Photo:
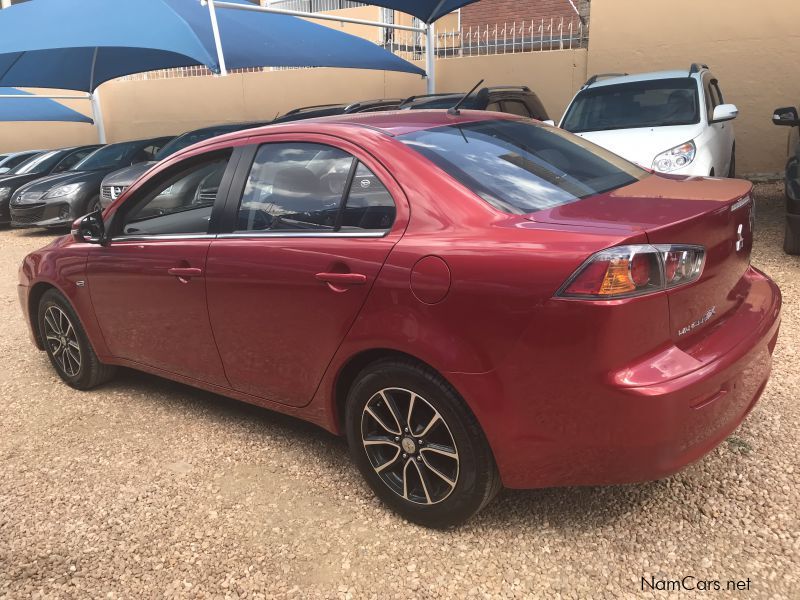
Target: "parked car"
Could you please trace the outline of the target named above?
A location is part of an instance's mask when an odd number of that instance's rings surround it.
[[[800,141],[794,149],[794,155],[790,157],[786,165],[785,178],[785,193],[787,198],[786,209],[787,209],[784,248],[787,254],[796,255],[800,254]],[[773,122],[776,126],[800,127],[800,116],[796,107],[778,108],[774,111]]]
[[[105,175],[122,167],[149,161],[173,137],[162,137],[107,145],[90,154],[66,172],[45,177],[20,187],[11,197],[10,208],[13,227],[66,227],[79,216],[100,208],[100,184]]]
[[[398,109],[402,103],[404,99],[381,99],[361,101],[349,104],[331,104],[305,107],[292,110],[280,116],[273,121],[273,124],[283,123],[314,118],[366,112],[378,112],[394,110]]]
[[[107,381],[121,364],[306,419],[348,439],[353,460],[376,494],[405,518],[431,527],[458,525],[485,506],[500,489],[635,482],[667,476],[711,451],[743,421],[766,385],[780,321],[781,292],[769,278],[749,264],[753,240],[752,186],[748,181],[662,177],[559,129],[498,112],[375,113],[280,125],[226,135],[178,153],[153,168],[105,211],[75,221],[73,234],[27,256],[20,270],[20,300],[34,340],[67,385],[85,390]]]
[[[561,122],[561,127],[601,146],[643,167],[671,174],[735,177],[735,134],[732,122],[739,113],[735,105],[725,103],[718,81],[706,65],[693,64],[688,71],[670,71],[646,73],[635,75],[620,74],[596,75],[589,79],[569,105]]]
[[[31,150],[29,151],[10,153],[0,155],[0,178],[4,177],[6,173],[28,159],[44,151],[41,150]]]
[[[50,174],[57,174],[70,169],[89,154],[101,146],[95,145],[54,150],[38,154],[21,163],[6,173],[0,180],[0,226],[11,222],[9,205],[10,199],[14,192],[22,186]]]
[[[465,100],[461,106],[465,109],[482,110],[507,113],[536,119],[542,121],[549,121],[550,119],[544,106],[536,94],[526,86],[498,86],[494,87],[485,87]],[[465,93],[445,93],[428,95],[413,96],[405,100],[400,106],[400,110],[437,109],[448,109],[454,106],[463,99]]]
[[[199,129],[185,133],[175,138],[168,143],[154,156],[152,161],[141,162],[121,169],[108,174],[101,183],[100,204],[103,209],[112,202],[142,175],[156,164],[177,152],[184,149],[193,144],[227,133],[262,126],[267,123],[260,122],[258,123],[247,123],[218,125]]]

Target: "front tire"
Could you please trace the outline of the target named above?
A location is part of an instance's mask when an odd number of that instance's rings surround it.
[[[81,390],[87,390],[97,386],[111,379],[115,372],[115,367],[100,362],[89,341],[74,310],[64,296],[54,288],[44,293],[38,306],[38,316],[39,332],[49,359],[60,377],[71,387]]]
[[[736,156],[735,145],[732,151],[729,171],[728,178],[736,178]]]
[[[345,414],[347,437],[353,461],[377,496],[396,512],[410,521],[432,528],[446,528],[461,524],[477,513],[492,500],[501,487],[499,474],[489,445],[476,419],[457,392],[437,373],[411,360],[388,359],[375,362],[362,371],[348,394]]]

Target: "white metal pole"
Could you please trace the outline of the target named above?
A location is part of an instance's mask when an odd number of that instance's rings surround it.
[[[95,89],[91,96],[92,113],[94,121],[98,131],[98,139],[101,144],[107,144],[106,134],[102,111],[99,89]]]
[[[219,76],[227,76],[227,71],[218,25],[215,7],[214,0],[207,0],[216,50],[219,67]]]
[[[432,23],[427,25],[426,30],[426,61],[427,83],[427,94],[434,94],[436,91],[435,66],[435,59],[436,51],[435,44],[436,40],[435,31],[435,25]]]

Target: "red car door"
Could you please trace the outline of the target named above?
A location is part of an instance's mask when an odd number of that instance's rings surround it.
[[[232,172],[223,180],[228,169],[232,169],[230,148],[198,158],[189,159],[150,180],[143,189],[134,191],[117,212],[111,222],[113,240],[106,246],[92,246],[87,265],[87,279],[96,315],[105,340],[111,352],[117,357],[207,383],[228,386],[220,358],[215,345],[208,317],[205,284],[206,259],[213,235],[209,233],[213,208],[221,186],[226,191]]]
[[[387,256],[404,231],[407,215],[406,201],[398,185],[378,163],[347,142],[309,135],[300,141],[281,138],[253,149],[254,160],[240,162],[239,189],[233,186],[228,204],[232,233],[222,234],[211,244],[206,269],[209,310],[213,331],[229,382],[239,391],[293,406],[303,406],[310,401],[332,357],[357,316]]]

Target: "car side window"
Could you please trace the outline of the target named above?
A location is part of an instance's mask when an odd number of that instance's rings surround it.
[[[505,100],[503,102],[504,112],[511,114],[525,117],[530,119],[531,115],[527,107],[522,101],[518,100]]]
[[[346,231],[368,230],[373,231],[388,231],[395,221],[396,211],[394,200],[386,188],[373,172],[363,164],[359,162],[346,200],[344,212],[341,217],[341,230]]]
[[[54,169],[54,173],[66,171],[70,169],[96,149],[97,148],[89,148],[74,152],[63,159]]]
[[[172,177],[158,185],[155,190],[149,194],[125,213],[122,229],[123,236],[182,234],[204,234],[208,233],[212,210],[218,194],[220,184],[228,164],[229,156],[212,159],[192,166],[177,173]]]
[[[271,143],[262,145],[258,150],[245,188],[239,210],[236,229],[242,231],[332,231],[336,228],[343,195],[354,159],[351,155],[334,147],[310,143]]]
[[[487,111],[498,112],[502,112],[502,110],[501,105],[499,101],[495,101],[488,104],[485,110]]]
[[[145,147],[138,150],[132,157],[131,164],[136,164],[144,162],[152,161],[157,153],[160,149],[161,145],[150,145]]]

